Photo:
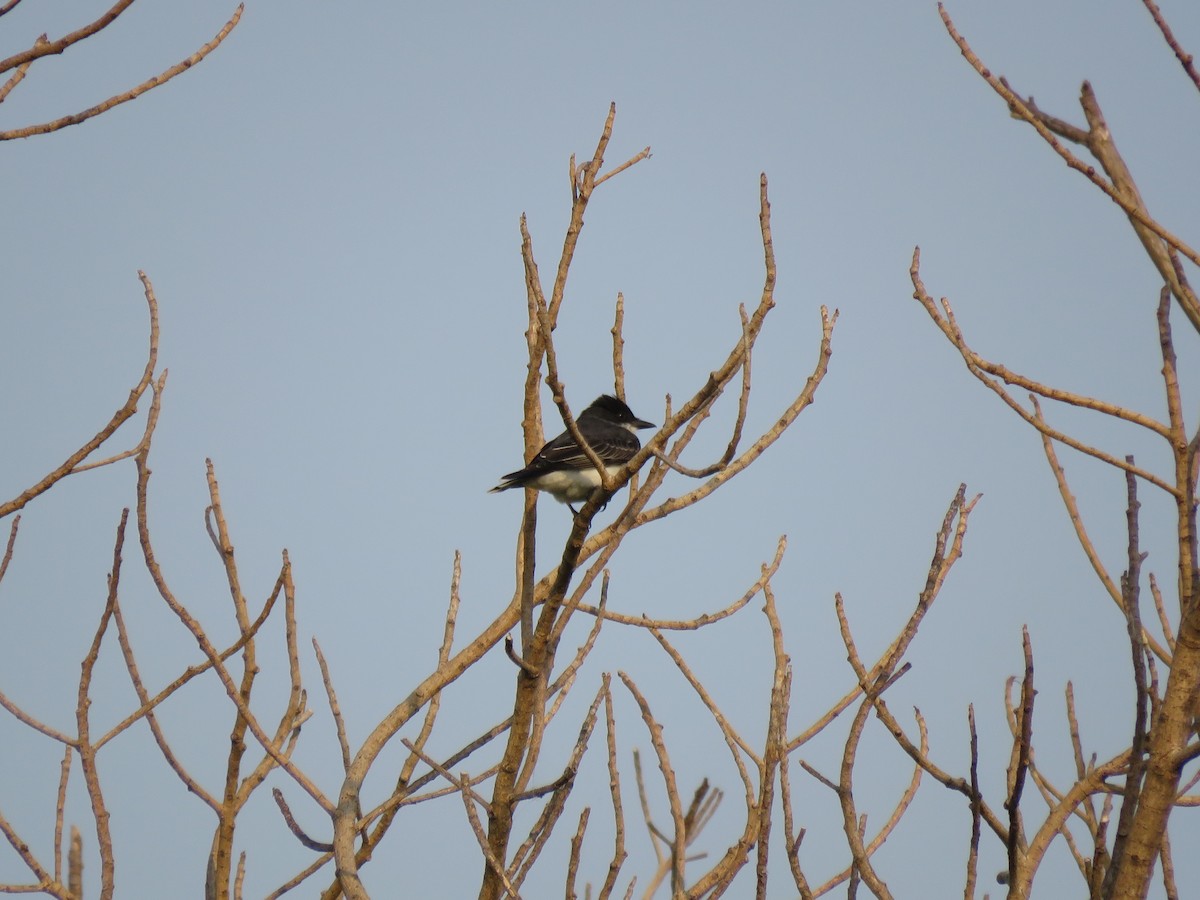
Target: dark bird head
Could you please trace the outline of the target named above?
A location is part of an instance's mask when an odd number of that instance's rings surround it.
[[[653,423],[637,418],[625,402],[611,395],[601,395],[580,414],[579,421],[584,421],[588,419],[598,419],[622,426],[633,432],[643,429],[656,427]]]

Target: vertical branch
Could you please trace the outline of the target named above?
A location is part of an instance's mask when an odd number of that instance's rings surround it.
[[[60,767],[60,780],[57,794],[54,836],[54,860],[55,870],[54,875],[55,881],[62,882],[62,866],[64,859],[62,840],[65,817],[65,809],[67,788],[71,769],[72,753],[72,746],[66,745],[64,753],[64,757]]]
[[[125,530],[128,519],[128,509],[124,509],[118,526],[114,549],[112,569],[108,578],[108,597],[93,641],[82,663],[76,710],[80,762],[96,825],[98,846],[101,862],[100,900],[112,900],[115,888],[114,859],[109,821],[110,817],[105,804],[96,766],[96,751],[90,736],[89,710],[91,705],[90,690],[95,665],[98,659],[101,644],[117,600]]]
[[[77,900],[83,897],[83,849],[81,833],[77,827],[72,825],[70,835],[70,842],[68,856],[68,877],[67,884],[71,897]]]
[[[663,776],[673,824],[670,859],[671,871],[672,897],[683,891],[687,830],[675,775],[662,734],[662,728],[653,715],[647,701],[629,676],[623,672],[617,673],[636,701],[651,737],[652,745],[658,758],[660,770]]]
[[[1031,872],[1027,871],[1022,858],[1024,846],[1022,819],[1020,811],[1020,802],[1030,763],[1035,692],[1033,682],[1034,671],[1031,643],[1027,627],[1023,627],[1024,676],[1021,686],[1021,703],[1019,725],[1014,736],[1013,760],[1009,772],[1009,794],[1004,806],[1009,812],[1007,841],[1008,867],[1008,883],[1011,891],[1017,889]],[[1028,885],[1023,891],[1015,896],[1028,896]]]
[[[228,898],[234,869],[233,844],[241,778],[241,764],[246,752],[245,737],[249,721],[236,709],[235,720],[230,736],[230,747],[226,762],[223,796],[217,812],[218,820],[208,872],[207,896],[221,900]],[[206,460],[206,473],[210,496],[210,505],[205,512],[205,524],[211,539],[222,560],[239,630],[244,637],[249,631],[250,623],[246,601],[241,587],[234,549],[223,512],[218,485],[211,460]],[[255,640],[251,637],[244,645],[242,651],[242,675],[237,691],[243,703],[249,708],[253,686],[258,670]]]
[[[575,883],[578,871],[582,844],[590,813],[590,807],[585,807],[581,812],[578,826],[576,832],[571,840],[566,879],[566,900],[577,900],[577,895],[575,889]]]
[[[246,865],[246,852],[242,851],[239,855],[234,879],[233,892],[233,900],[243,900],[243,892],[242,894]]]
[[[344,720],[333,684],[326,659],[315,636],[312,642],[332,716],[334,720],[336,734],[343,761],[343,770],[348,769],[350,764],[350,752]]]
[[[18,514],[14,518],[10,527],[10,531],[5,550],[2,558],[0,558],[0,581],[2,581],[13,556],[14,548],[19,526],[22,517]]]
[[[792,801],[788,756],[786,751],[780,756],[780,792],[784,821],[786,848],[789,865],[797,890],[802,900],[813,900],[814,894],[799,863],[799,852],[806,830],[802,827],[796,831],[794,827],[794,811]]]
[[[978,737],[976,728],[974,707],[971,703],[968,708],[968,721],[970,737],[970,784],[971,790],[970,807],[972,819],[970,846],[967,864],[967,875],[964,896],[965,900],[974,900],[976,883],[979,846],[981,834],[981,797],[978,776]]]
[[[334,806],[312,780],[299,769],[265,732],[251,711],[218,652],[200,623],[178,599],[170,588],[154,553],[150,532],[148,509],[149,480],[152,473],[148,464],[150,441],[148,432],[136,455],[138,475],[137,488],[137,526],[144,562],[158,593],[170,610],[190,632],[221,682],[226,694],[246,721],[249,729],[262,747],[318,804],[328,813],[334,814]]]
[[[1103,896],[1109,896],[1116,873],[1120,870],[1130,830],[1138,804],[1145,771],[1145,747],[1148,724],[1149,705],[1143,629],[1140,616],[1140,568],[1146,556],[1139,548],[1139,508],[1136,477],[1126,472],[1127,500],[1127,569],[1122,578],[1121,583],[1128,638],[1130,642],[1136,695],[1134,725],[1129,769],[1126,775],[1121,807],[1109,866],[1104,879]],[[1127,460],[1132,463],[1133,457],[1128,455]]]
[[[623,336],[624,310],[624,299],[623,294],[619,292],[616,299],[614,324],[611,330],[613,347],[613,365],[615,395],[624,402],[626,398],[624,359],[623,353],[625,342]]]
[[[1113,897],[1144,896],[1149,887],[1176,797],[1189,739],[1192,734],[1200,675],[1200,607],[1197,602],[1198,588],[1195,477],[1195,448],[1188,439],[1169,317],[1170,303],[1166,290],[1160,298],[1157,317],[1163,365],[1162,373],[1170,424],[1170,443],[1175,465],[1180,620],[1165,690],[1155,709],[1156,687],[1149,691],[1151,727],[1146,742],[1147,755],[1144,780],[1119,867],[1114,865]]]
[[[543,352],[543,339],[538,311],[545,303],[537,265],[532,248],[532,239],[523,213],[520,220],[521,251],[526,283],[528,328],[525,335],[528,349],[528,357],[523,395],[523,414],[522,423],[526,463],[530,462],[544,441],[539,390]],[[535,561],[537,508],[535,491],[526,491],[521,529],[518,539],[516,560],[517,572],[517,588],[520,596],[522,652],[528,654],[533,632],[533,613],[535,586]]]
[[[875,896],[883,900],[891,900],[892,895],[886,884],[873,869],[864,840],[865,821],[861,820],[856,809],[853,793],[853,774],[859,745],[866,722],[879,689],[875,686],[864,683],[863,688],[865,696],[853,719],[843,753],[839,779],[835,789],[841,806],[843,818],[843,829],[852,855],[851,892],[860,876]]]
[[[534,825],[527,839],[513,855],[508,871],[513,884],[519,889],[543,849],[564,809],[573,786],[583,756],[587,749],[597,718],[599,707],[605,693],[605,686],[602,684],[589,708],[580,729],[578,737],[561,776],[549,786],[528,792],[518,799],[529,799],[547,793],[551,795]],[[578,837],[582,841],[582,831]]]
[[[748,815],[752,816],[757,812],[758,820],[756,834],[758,849],[756,868],[756,895],[759,900],[766,899],[768,873],[767,868],[771,830],[771,817],[774,805],[774,784],[783,758],[787,752],[787,720],[790,703],[791,661],[784,648],[783,631],[778,615],[772,586],[769,580],[763,582],[764,610],[771,632],[774,663],[767,732],[760,772],[760,790],[757,810],[747,809]],[[791,841],[790,835],[785,833],[785,841]],[[763,565],[763,574],[765,579],[767,566]]]
[[[611,676],[607,672],[602,675],[604,691],[607,749],[607,763],[609,775],[609,784],[614,816],[614,850],[605,879],[598,894],[598,900],[608,900],[615,886],[620,869],[627,857],[624,843],[625,829],[617,755],[614,712],[611,691]]]

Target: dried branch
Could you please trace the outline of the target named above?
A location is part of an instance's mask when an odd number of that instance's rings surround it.
[[[780,797],[783,814],[787,857],[793,880],[802,900],[813,900],[814,895],[799,862],[799,850],[806,832],[804,828],[795,830],[788,755],[785,751],[780,757]]]
[[[786,536],[780,539],[774,560],[765,568],[760,576],[741,597],[720,610],[710,613],[703,613],[691,619],[661,619],[651,618],[643,614],[639,615],[619,613],[581,603],[576,605],[579,610],[600,619],[652,630],[664,631],[687,630],[696,630],[731,616],[745,606],[762,591],[764,584],[772,577],[782,561],[783,550],[786,545]]]
[[[288,828],[301,844],[308,849],[318,852],[332,853],[332,844],[317,841],[309,836],[296,821],[281,789],[277,787],[272,789],[272,795]]]
[[[561,775],[550,785],[542,789],[526,793],[516,798],[518,802],[548,793],[552,795],[531,830],[527,839],[513,855],[508,871],[513,884],[519,888],[544,848],[545,844],[564,809],[596,722],[599,707],[608,689],[606,685],[602,684],[589,708],[572,751]],[[582,841],[582,829],[578,837]]]
[[[0,141],[18,139],[53,132],[82,122],[106,112],[114,107],[134,99],[154,88],[163,84],[195,65],[219,46],[238,23],[245,5],[240,3],[232,16],[212,40],[202,46],[189,57],[129,90],[112,96],[100,103],[79,112],[36,125],[15,129],[0,131]],[[20,60],[15,64],[20,65],[32,59],[62,50],[53,48],[68,40],[69,36],[57,42],[39,42],[30,50],[0,62],[0,72],[7,71],[12,60]],[[125,8],[133,0],[123,0],[116,5]]]
[[[1168,24],[1165,20],[1154,0],[1143,0],[1144,5],[1150,13],[1168,45],[1195,86],[1200,90],[1200,73],[1195,68],[1193,55],[1185,51],[1178,42]]]
[[[136,666],[131,675],[142,705],[110,729],[94,746],[99,749],[156,708],[186,684],[212,667],[212,662],[208,660],[190,667],[152,697],[138,689],[141,684],[140,675],[136,675]],[[256,636],[266,621],[283,589],[282,572],[273,591],[250,628],[233,643],[219,654],[219,660],[224,661],[242,649],[249,640]],[[124,625],[119,603],[115,612],[119,636],[123,633]],[[131,649],[127,654],[127,661],[132,653]]]
[[[68,893],[72,900],[76,900],[83,897],[83,852],[82,837],[78,828],[73,825],[71,829],[68,857]]]
[[[782,413],[771,428],[760,436],[753,444],[701,485],[691,491],[669,499],[658,506],[638,513],[634,521],[635,527],[661,518],[679,509],[694,505],[745,469],[762,455],[812,402],[816,391],[827,372],[831,349],[832,333],[838,317],[836,310],[831,314],[822,306],[822,335],[817,362],[803,389]],[[639,456],[658,454],[660,440],[696,399],[706,393],[702,391],[678,413],[628,465],[632,467],[639,464]],[[655,480],[653,472],[639,492],[646,495],[657,487],[661,477]],[[682,447],[677,445],[668,455],[674,461]]]
[[[760,769],[760,787],[756,810],[751,798],[747,797],[747,809],[749,816],[758,813],[757,834],[756,887],[758,900],[766,900],[768,883],[768,865],[775,781],[787,753],[787,721],[791,698],[791,659],[785,651],[782,625],[778,616],[773,589],[768,581],[764,586],[764,612],[770,629],[774,662],[767,731]],[[729,885],[741,865],[730,865],[721,884]],[[790,832],[784,837],[790,846]]]
[[[566,900],[577,900],[577,895],[575,889],[575,882],[578,870],[582,844],[590,813],[590,807],[585,807],[581,812],[578,827],[571,840],[566,879]]]
[[[107,810],[96,764],[96,750],[90,739],[90,689],[95,666],[99,656],[100,646],[117,603],[125,528],[128,520],[128,509],[122,511],[117,529],[112,568],[108,578],[108,597],[91,645],[82,662],[76,705],[76,720],[80,763],[96,827],[97,843],[101,864],[100,900],[111,900],[115,892],[113,844],[109,823],[110,815]]]
[[[28,61],[17,67],[15,72],[10,76],[0,88],[0,102],[3,102],[7,97],[24,79],[32,62]],[[42,34],[35,43],[35,47],[39,43],[48,43],[46,34]],[[0,8],[0,16],[7,10],[1,9]]]
[[[37,883],[21,885],[0,882],[0,893],[26,893],[41,892],[50,894],[60,900],[74,900],[62,884],[52,877],[48,871],[41,865],[27,843],[23,841],[4,815],[0,813],[0,831],[36,879]]]
[[[71,769],[72,755],[72,748],[68,745],[64,750],[63,760],[60,767],[60,778],[56,799],[54,841],[53,847],[55,872],[53,877],[57,881],[62,881],[62,865],[64,858],[62,840],[65,817],[66,794]],[[76,829],[72,825],[72,844]]]
[[[1200,266],[1200,254],[1169,232],[1149,215],[1111,141],[1111,134],[1089,115],[1088,147],[1099,159],[1114,182],[1108,182],[1097,173],[1094,167],[1077,158],[1059,142],[1045,122],[1017,95],[987,69],[956,29],[943,5],[939,2],[939,11],[945,27],[967,61],[1006,103],[1015,116],[1029,123],[1056,153],[1073,169],[1079,172],[1117,204],[1128,215],[1135,230],[1158,266],[1160,254],[1152,250],[1152,234]],[[1200,309],[1184,307],[1192,323],[1200,329]],[[1085,114],[1089,112],[1088,96],[1092,91],[1085,81],[1083,103]],[[1169,284],[1173,279],[1173,267],[1169,266],[1166,273],[1160,265],[1160,272]],[[1177,295],[1182,305],[1184,301]]]
[[[624,296],[619,291],[616,298],[614,324],[612,328],[614,387],[615,395],[624,402],[626,399],[624,360],[624,339],[623,335],[624,315]]]
[[[733,458],[740,443],[747,413],[751,384],[751,372],[752,342],[749,333],[749,322],[744,303],[739,308],[743,334],[741,372],[742,370],[742,386],[737,413],[730,438],[725,451],[717,461],[705,467],[697,469],[684,466],[676,460],[660,451],[654,453],[654,457],[673,470],[687,477],[698,479],[705,478],[725,468]],[[693,421],[697,424],[709,415],[711,408],[711,403],[701,410]]]
[[[142,681],[120,605],[116,603],[113,610],[114,619],[117,626],[118,640],[129,675],[141,705],[138,718],[144,717],[161,754],[170,767],[185,786],[212,810],[219,813],[220,801],[206,790],[186,769],[171,748],[153,711],[156,705],[149,696]],[[115,729],[106,734],[96,745],[97,749],[114,735]],[[132,723],[136,718],[127,717],[126,722]]]
[[[0,581],[2,581],[6,573],[13,556],[16,539],[21,519],[21,515],[16,515],[13,520],[10,527],[10,531],[5,550],[2,558],[0,558]]]
[[[327,662],[315,636],[311,640],[317,660],[331,713],[334,720],[337,738],[342,757],[344,770],[348,769],[350,764],[350,751],[344,721],[329,671]]]
[[[520,900],[520,896],[506,875],[502,862],[496,857],[491,848],[468,791],[469,777],[464,773],[458,783],[462,786],[461,794],[469,823],[485,858],[489,869],[499,881],[504,890],[515,900]],[[477,802],[484,803],[480,797]]]
[[[1035,692],[1033,686],[1033,664],[1031,644],[1027,627],[1023,627],[1024,677],[1021,684],[1021,704],[1019,729],[1013,749],[1013,759],[1009,769],[1009,789],[1005,804],[1009,817],[1006,842],[1008,855],[1008,884],[1015,885],[1024,879],[1023,862],[1021,852],[1024,846],[1023,828],[1020,805],[1025,779],[1029,768],[1032,749],[1032,723]]]
[[[614,714],[609,673],[603,673],[602,679],[605,696],[605,711],[608,773],[610,793],[614,815],[614,850],[604,881],[597,896],[598,900],[609,900],[621,868],[627,857],[624,843],[625,827],[618,766]]]
[[[131,391],[127,401],[98,433],[67,458],[64,462],[38,482],[11,500],[0,504],[0,518],[21,509],[30,501],[51,488],[55,484],[75,472],[81,463],[114,434],[122,424],[136,413],[139,401],[150,386],[157,361],[159,333],[158,306],[149,277],[139,270],[138,276],[142,281],[149,311],[150,325],[148,359],[141,378]],[[123,0],[124,6],[133,0]],[[0,71],[6,70],[0,62]]]
[[[95,34],[107,27],[132,4],[134,0],[119,0],[112,7],[96,20],[53,42],[35,43],[33,48],[14,55],[0,61],[0,73],[51,54],[60,54],[70,46]],[[3,8],[0,13],[8,13],[17,3],[13,2]]]
[[[894,670],[915,635],[924,616],[936,598],[951,568],[961,556],[969,516],[980,496],[976,495],[969,503],[965,501],[965,485],[961,485],[951,504],[935,541],[935,548],[925,587],[918,598],[917,606],[901,633],[872,669],[867,670],[858,654],[840,594],[835,596],[835,609],[843,642],[847,648],[849,661],[863,690],[873,684],[875,693],[874,708],[877,716],[900,746],[921,769],[948,788],[963,794],[970,802],[978,804],[982,820],[1003,840],[1007,835],[1007,826],[966,780],[949,774],[934,763],[927,753],[909,739],[881,696],[883,689],[905,670]],[[790,746],[798,746],[794,738]]]
[[[1002,365],[986,360],[971,349],[957,323],[948,300],[942,299],[939,306],[927,291],[919,274],[920,247],[914,249],[910,273],[914,291],[913,296],[924,308],[958,352],[973,375],[995,393],[1024,420],[1044,435],[1059,441],[1118,468],[1131,471],[1173,496],[1177,495],[1177,489],[1151,473],[1128,464],[1123,460],[1080,442],[1050,427],[1041,417],[1035,401],[1035,412],[1031,413],[1015,400],[999,382],[1017,385],[1035,394],[1073,406],[1097,411],[1114,418],[1136,424],[1164,437],[1169,437],[1170,427],[1146,415],[1097,399],[1057,389],[1012,372]]]
[[[148,517],[148,490],[150,474],[148,463],[149,445],[141,449],[137,457],[138,480],[137,485],[137,521],[144,562],[160,596],[170,609],[193,636],[201,650],[208,659],[232,702],[259,744],[324,810],[333,814],[334,806],[317,786],[291,760],[282,748],[268,736],[249,707],[203,627],[178,599],[168,585],[156,558],[151,541]]]
[[[968,709],[968,722],[970,738],[970,806],[972,825],[967,865],[966,885],[964,891],[964,900],[974,900],[977,875],[978,856],[981,833],[981,819],[980,800],[982,796],[979,786],[978,771],[978,737],[975,721],[974,704],[969,704]]]
[[[674,771],[662,734],[662,728],[653,715],[645,698],[631,678],[624,672],[617,673],[637,703],[651,738],[651,742],[659,762],[659,768],[662,773],[673,825],[673,835],[670,841],[671,883],[672,896],[678,895],[684,888],[684,872],[687,831]]]
[[[1122,596],[1131,650],[1136,695],[1134,725],[1130,756],[1130,766],[1126,778],[1116,835],[1111,853],[1111,862],[1102,887],[1106,896],[1110,894],[1114,875],[1121,867],[1128,836],[1138,804],[1144,775],[1146,738],[1148,727],[1149,702],[1145,656],[1146,652],[1140,615],[1140,570],[1146,554],[1140,551],[1138,518],[1140,505],[1137,495],[1137,483],[1131,474],[1126,473],[1127,499],[1128,567],[1122,578]],[[1170,301],[1165,295],[1159,311]],[[1126,458],[1132,463],[1133,456]]]
[[[1161,591],[1158,585],[1154,573],[1150,573],[1149,578],[1150,588],[1156,611],[1163,634],[1167,652],[1174,653],[1175,634],[1164,605]]]

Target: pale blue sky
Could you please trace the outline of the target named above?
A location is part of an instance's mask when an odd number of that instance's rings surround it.
[[[997,806],[1008,756],[1000,691],[1020,665],[1020,626],[1029,624],[1037,657],[1039,762],[1063,781],[1071,770],[1061,688],[1073,679],[1087,748],[1104,758],[1120,749],[1132,716],[1124,626],[1078,550],[1035,435],[973,379],[912,297],[907,268],[918,243],[930,292],[949,296],[974,346],[1037,378],[1161,414],[1154,318],[1159,282],[1119,211],[1010,116],[945,35],[934,4],[317,4],[250,1],[234,35],[199,67],[133,103],[58,134],[5,144],[0,367],[6,434],[0,497],[16,495],[92,434],[122,402],[144,365],[145,311],[136,269],[152,277],[162,309],[161,364],[171,371],[153,455],[152,514],[159,555],[181,598],[223,639],[232,632],[222,572],[203,531],[205,456],[214,459],[248,594],[265,597],[285,546],[294,564],[312,719],[297,758],[334,794],[339,762],[308,639],[318,635],[335,675],[352,740],[359,741],[434,660],[454,549],[463,551],[463,637],[490,620],[509,598],[520,495],[484,491],[520,463],[525,307],[517,217],[525,211],[544,278],[554,269],[569,206],[567,157],[591,154],[610,100],[618,104],[610,165],[651,144],[654,157],[600,188],[590,208],[557,338],[568,395],[576,409],[611,387],[609,332],[615,293],[625,292],[629,401],[637,414],[660,423],[664,396],[693,393],[738,334],[737,303],[756,300],[762,279],[756,203],[759,172],[770,176],[779,301],[756,355],[750,428],[767,428],[812,370],[822,304],[841,309],[830,372],[813,406],[761,462],[700,507],[636,534],[613,565],[613,608],[682,617],[724,606],[751,584],[783,532],[791,543],[776,586],[795,668],[794,728],[805,724],[851,684],[831,605],[840,589],[865,653],[885,647],[922,587],[936,529],[959,482],[985,495],[973,515],[966,553],[909,654],[916,667],[892,692],[893,709],[925,712],[936,759],[965,773],[967,703],[975,702],[984,750],[982,778]],[[1200,101],[1139,3],[957,1],[948,10],[985,61],[1046,109],[1078,123],[1078,85],[1089,77],[1150,208],[1179,235],[1200,234],[1194,179]],[[0,590],[0,687],[52,725],[73,728],[74,682],[102,604],[119,508],[134,501],[129,463],[69,480],[25,510],[15,560]],[[9,128],[79,110],[184,58],[219,30],[233,4],[172,2],[136,5],[105,33],[35,67],[0,110],[0,127]],[[105,755],[123,897],[196,894],[213,823],[155,754],[142,727]],[[682,786],[708,776],[731,797],[697,848],[718,856],[739,825],[737,780],[719,736],[651,637],[611,628],[583,673],[559,733],[569,741],[603,671],[628,670],[663,717]],[[364,875],[375,896],[473,896],[481,868],[457,799],[402,820]],[[930,782],[878,861],[897,897],[960,895],[970,818],[963,803]],[[765,622],[753,608],[724,630],[678,638],[740,726],[761,733],[767,685]],[[42,854],[48,853],[60,751],[0,718],[0,808]],[[151,589],[130,544],[123,598],[147,681],[159,684],[198,655]],[[215,683],[189,687],[162,717],[197,778],[217,785],[232,715]],[[448,695],[433,753],[448,753],[510,710],[511,665],[499,653]],[[246,817],[247,896],[262,896],[307,863],[264,791]],[[1124,483],[1120,475],[1066,451],[1062,457],[1106,562],[1122,567]],[[0,21],[3,54],[74,28],[106,5],[26,3]],[[843,863],[837,805],[824,789],[804,787],[805,864],[818,882]],[[858,798],[877,823],[908,780],[908,763],[874,725]],[[1055,410],[1056,421],[1161,471],[1166,456],[1140,434]],[[1143,495],[1146,566],[1172,585],[1171,509],[1147,487]],[[598,802],[584,876],[598,883],[607,864],[606,778],[595,755],[575,802]],[[102,658],[95,716],[114,716],[134,699],[113,645]],[[1039,897],[1078,895],[1079,879],[1063,850],[1048,859]],[[1200,8],[1176,0],[1163,6],[1184,46],[1200,51]],[[621,752],[650,746],[632,703],[619,697]],[[544,554],[568,531],[567,510],[545,501],[539,517]],[[561,891],[562,850],[551,850],[529,897]],[[995,897],[1003,849],[985,836],[980,875]],[[628,875],[649,873],[643,828],[631,822]],[[803,756],[832,775],[841,741],[833,736]],[[1184,894],[1200,892],[1200,862],[1175,853]],[[1196,377],[1197,340],[1179,327],[1183,373]],[[294,788],[279,780],[316,836],[328,831]],[[1196,846],[1200,826],[1179,814],[1175,847]],[[264,697],[279,689],[279,658],[265,651]],[[0,881],[21,876],[15,855],[0,850]],[[724,446],[716,433],[695,446],[694,465]],[[72,793],[69,819],[88,822],[82,793]],[[469,865],[430,866],[448,847]],[[782,867],[771,896],[792,896]],[[383,791],[393,750],[372,787]]]

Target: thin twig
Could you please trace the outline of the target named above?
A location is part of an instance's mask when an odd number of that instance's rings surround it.
[[[964,900],[974,900],[976,883],[979,848],[981,833],[980,792],[978,774],[978,737],[976,728],[974,707],[972,703],[968,707],[968,720],[970,739],[970,785],[971,789],[970,806],[972,826],[967,866],[966,885],[964,891]]]
[[[288,828],[301,844],[308,849],[318,852],[332,853],[332,844],[315,840],[306,833],[296,821],[281,789],[275,786],[272,790],[272,796]]]
[[[1010,787],[1005,806],[1009,815],[1007,841],[1008,865],[1008,884],[1017,885],[1024,874],[1021,852],[1024,843],[1020,802],[1032,751],[1032,726],[1035,691],[1033,685],[1034,670],[1031,645],[1028,628],[1023,627],[1024,677],[1021,684],[1021,704],[1019,730],[1013,750],[1014,760],[1009,775]]]
[[[1194,65],[1194,59],[1193,55],[1185,51],[1177,40],[1154,0],[1142,0],[1145,6],[1150,13],[1168,45],[1195,86],[1200,90],[1200,74]]]
[[[64,462],[38,482],[11,500],[0,504],[0,519],[20,509],[33,499],[46,491],[56,483],[74,472],[81,463],[116,432],[122,424],[136,413],[139,401],[150,386],[157,361],[159,337],[158,305],[149,278],[139,270],[148,307],[150,324],[147,362],[140,380],[130,392],[128,400],[96,435],[68,457]],[[133,0],[121,0],[126,5]]]
[[[82,111],[40,124],[0,132],[0,141],[17,139],[53,132],[69,126],[75,125],[106,112],[114,107],[134,99],[152,89],[165,83],[198,63],[219,46],[238,23],[245,5],[240,3],[232,16],[212,40],[202,46],[189,57],[129,90],[112,96],[100,103]],[[32,53],[39,55],[56,51],[48,49],[52,44],[42,43],[24,54],[19,54],[0,64],[0,72],[8,70],[6,63]],[[40,49],[45,52],[36,53]]]

